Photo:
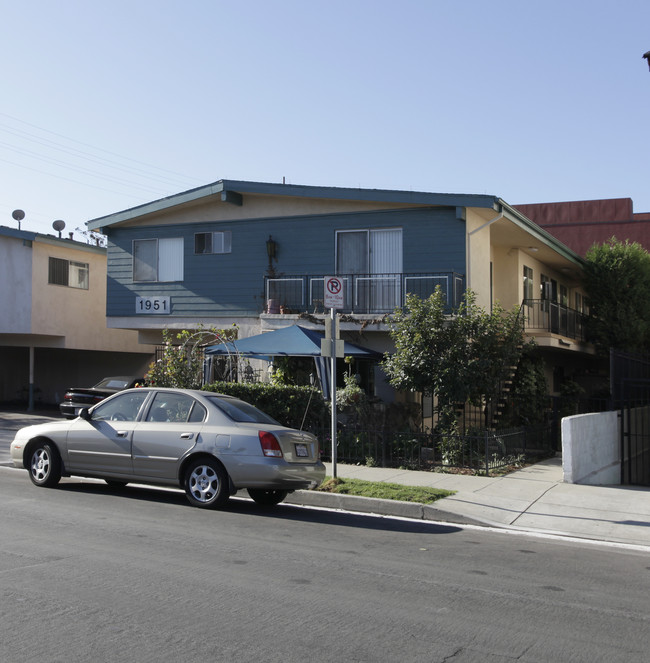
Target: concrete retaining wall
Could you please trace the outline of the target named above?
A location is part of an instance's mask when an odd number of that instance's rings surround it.
[[[621,484],[621,470],[619,416],[617,411],[585,414],[562,418],[562,453],[564,482],[597,485]]]

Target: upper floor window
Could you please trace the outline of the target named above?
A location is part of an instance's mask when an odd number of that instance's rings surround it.
[[[533,291],[533,269],[525,266],[523,268],[523,290],[524,300],[531,300],[534,298]]]
[[[556,280],[552,279],[542,273],[540,276],[540,283],[541,299],[548,301],[557,302],[558,285]]]
[[[88,289],[89,285],[89,264],[60,258],[50,257],[48,269],[48,283],[82,289]]]
[[[183,238],[166,238],[162,239],[133,240],[133,281],[155,281],[159,282],[182,281],[184,268],[183,251]]]
[[[195,254],[219,254],[230,253],[232,244],[231,237],[231,231],[214,231],[216,232],[195,233]]]

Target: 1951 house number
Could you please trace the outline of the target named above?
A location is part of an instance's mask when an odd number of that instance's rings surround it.
[[[136,314],[169,314],[171,310],[170,297],[136,297]]]

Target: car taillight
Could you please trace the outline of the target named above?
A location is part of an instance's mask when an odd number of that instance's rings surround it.
[[[72,400],[72,395],[69,393],[65,393],[64,396],[64,401],[68,401]]]
[[[259,431],[259,438],[264,456],[271,457],[283,457],[283,454],[277,439],[271,432]]]

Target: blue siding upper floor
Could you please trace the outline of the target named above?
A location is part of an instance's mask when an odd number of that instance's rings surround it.
[[[266,242],[270,234],[277,245],[277,255],[273,265],[276,275],[335,274],[335,244],[337,231],[389,228],[402,228],[403,273],[448,272],[465,273],[465,223],[456,217],[456,208],[418,208],[400,210],[240,220],[224,222],[132,227],[109,228],[107,302],[107,316],[136,316],[135,305],[136,297],[171,297],[171,316],[187,317],[258,316],[265,308],[264,278],[268,273]],[[133,241],[138,239],[173,238],[183,237],[184,263],[183,281],[174,282],[133,282]],[[225,254],[194,254],[194,233],[219,231],[228,230],[232,232],[232,251]]]

